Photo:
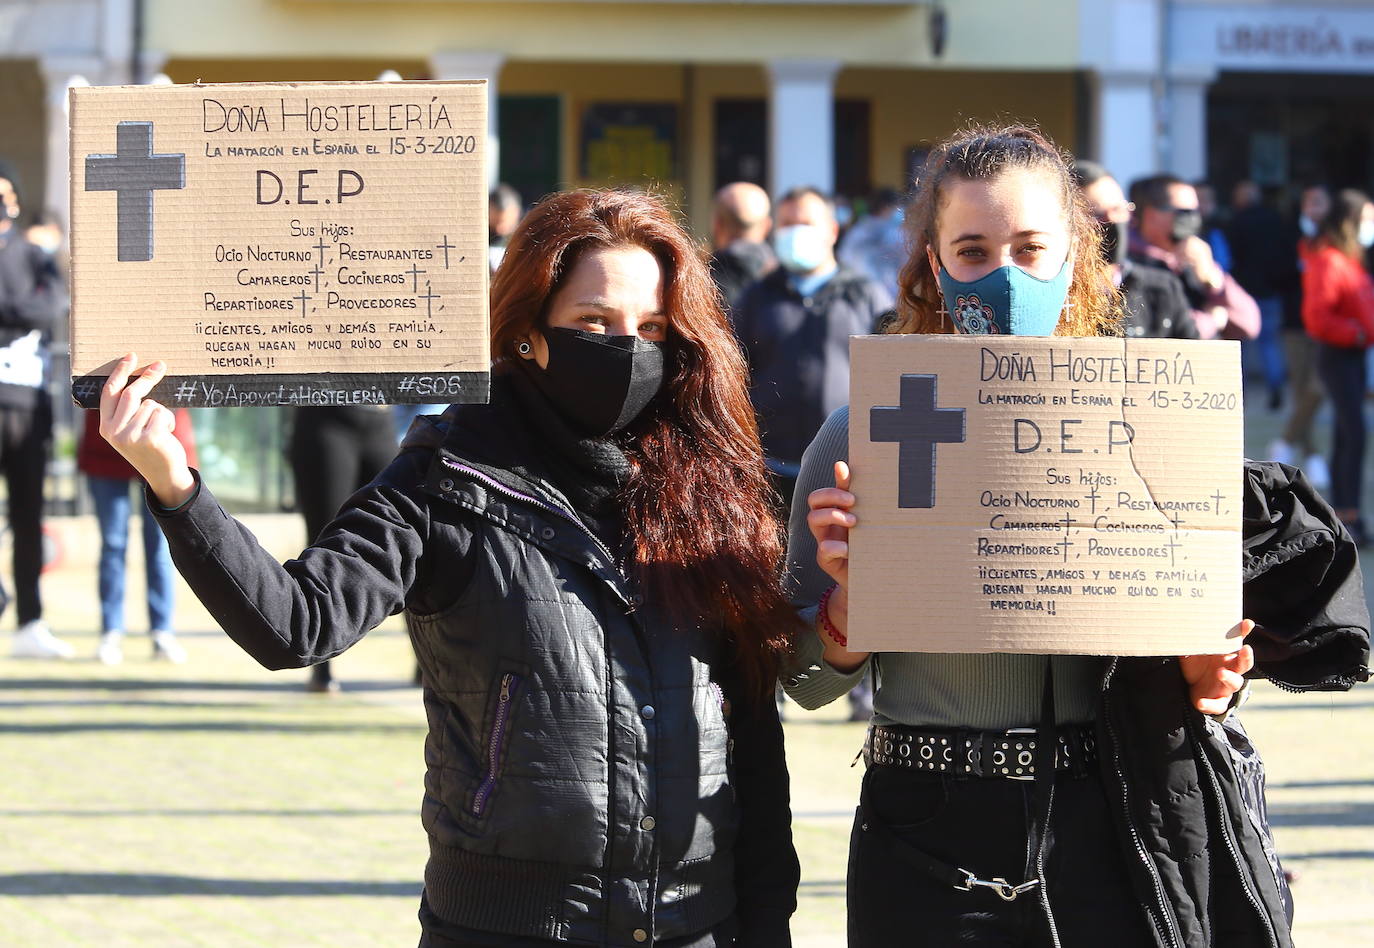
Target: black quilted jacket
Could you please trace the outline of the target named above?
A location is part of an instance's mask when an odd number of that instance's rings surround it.
[[[425,878],[427,906],[446,925],[580,944],[630,946],[709,931],[734,914],[743,946],[787,946],[799,868],[792,844],[781,727],[771,698],[751,699],[733,684],[716,629],[673,627],[632,587],[609,552],[556,489],[526,465],[539,454],[517,411],[502,401],[451,409],[442,426],[421,418],[396,462],[348,502],[312,548],[280,566],[202,489],[185,508],[160,517],[179,569],[231,638],[270,669],[308,665],[343,651],[386,616],[404,609],[423,676],[429,727],[422,820],[431,844]]]
[[[1164,948],[1227,946],[1291,948],[1284,885],[1266,851],[1262,806],[1237,768],[1227,737],[1216,722],[1192,709],[1175,658],[1120,658],[1109,660],[1097,724],[1104,784],[1114,804],[1132,878],[1158,944]],[[1254,673],[1289,691],[1346,690],[1369,677],[1369,619],[1354,545],[1328,506],[1295,469],[1276,464],[1247,462],[1244,477],[1244,614],[1258,623],[1249,638],[1258,659]]]

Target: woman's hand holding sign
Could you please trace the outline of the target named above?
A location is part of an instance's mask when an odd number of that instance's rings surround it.
[[[818,633],[825,648],[824,657],[828,664],[842,672],[851,671],[863,663],[870,653],[852,652],[824,632],[826,620],[843,638],[848,632],[848,602],[849,530],[857,524],[857,518],[852,511],[856,498],[850,491],[850,471],[845,461],[835,463],[835,487],[816,490],[808,496],[808,526],[817,544],[817,563],[836,583],[835,591],[823,600],[824,615],[818,617]],[[1253,650],[1248,644],[1229,654],[1179,656],[1180,671],[1189,687],[1189,700],[1197,710],[1209,714],[1222,714],[1228,709],[1233,697],[1244,684],[1244,676],[1254,665]],[[1241,637],[1248,635],[1255,625],[1251,620],[1244,620],[1240,626]]]
[[[1247,644],[1230,654],[1180,656],[1179,661],[1181,671],[1188,686],[1190,700],[1196,709],[1206,714],[1224,714],[1229,708],[1233,697],[1244,684],[1243,676],[1255,666],[1253,648]],[[1254,627],[1254,621],[1244,619],[1240,625],[1241,638],[1245,637]]]
[[[136,355],[130,352],[118,362],[102,389],[100,407],[100,433],[135,469],[146,482],[160,503],[169,508],[180,506],[195,493],[195,480],[188,465],[184,448],[174,435],[174,416],[171,410],[145,397],[165,375],[166,365],[160,361],[153,361],[130,381],[136,362]]]
[[[824,660],[840,672],[856,670],[867,658],[869,653],[851,651],[821,630],[827,620],[843,636],[847,636],[849,531],[858,521],[851,511],[856,499],[849,491],[850,473],[847,463],[840,461],[835,464],[835,487],[816,490],[808,496],[808,526],[817,544],[817,563],[836,583],[836,588],[823,602],[824,614],[818,618],[818,632],[825,647]]]

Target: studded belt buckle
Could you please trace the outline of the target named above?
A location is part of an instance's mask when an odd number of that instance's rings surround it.
[[[1019,751],[1018,759],[1012,762],[1009,757],[1004,764],[996,764],[997,751],[993,753],[993,761],[995,766],[1005,766],[1008,772],[1000,775],[1007,779],[1023,781],[1033,781],[1035,777],[1034,766],[1034,742],[1030,742],[1029,748]],[[1015,735],[1028,735],[1035,736],[1039,731],[1035,728],[1011,728],[1004,733],[1008,736]],[[1019,766],[1025,769],[1027,773],[1021,774],[1010,772]],[[1029,760],[1024,759],[1026,754],[1030,755]]]

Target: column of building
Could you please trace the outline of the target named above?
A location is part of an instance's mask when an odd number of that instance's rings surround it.
[[[769,90],[769,124],[770,183],[776,195],[795,187],[811,186],[830,194],[834,187],[834,82],[841,65],[837,60],[775,60],[768,64]]]
[[[45,86],[46,139],[45,162],[45,206],[42,210],[52,217],[65,234],[69,226],[70,204],[70,172],[68,120],[68,92],[69,88],[101,83],[104,79],[104,64],[96,56],[45,56],[37,61]]]
[[[1172,64],[1168,72],[1170,145],[1170,171],[1190,181],[1205,179],[1208,172],[1207,147],[1207,95],[1209,87],[1216,77],[1216,70],[1211,66]]]
[[[1206,94],[1217,73],[1213,66],[1171,62],[1169,58],[1172,5],[1159,0],[1105,0],[1101,3],[1083,4],[1080,15],[1080,41],[1083,62],[1088,70],[1092,121],[1092,156],[1124,184],[1141,176],[1167,171],[1191,180],[1206,176]]]
[[[431,54],[429,61],[431,77],[437,80],[486,80],[488,97],[487,176],[489,189],[494,189],[499,182],[499,75],[506,58],[503,53],[491,51],[441,50]]]

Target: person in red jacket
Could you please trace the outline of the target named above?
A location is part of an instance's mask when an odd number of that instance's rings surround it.
[[[101,608],[102,632],[96,656],[105,665],[119,664],[123,659],[125,568],[131,512],[131,486],[142,482],[133,467],[99,434],[99,411],[85,411],[85,427],[78,451],[78,468],[86,475],[101,532],[101,546],[98,570],[98,585]],[[187,655],[172,630],[175,578],[166,539],[144,503],[141,489],[135,498],[141,510],[152,656],[180,665]],[[185,408],[175,411],[175,435],[190,456],[196,454],[190,416]]]
[[[1374,341],[1374,284],[1364,264],[1365,249],[1374,244],[1374,206],[1363,192],[1348,189],[1341,191],[1323,221],[1304,261],[1302,314],[1305,327],[1318,344],[1318,372],[1334,408],[1334,427],[1331,466],[1331,503],[1357,543],[1363,547],[1368,537],[1359,511],[1366,432],[1363,405],[1367,384],[1366,350]]]

